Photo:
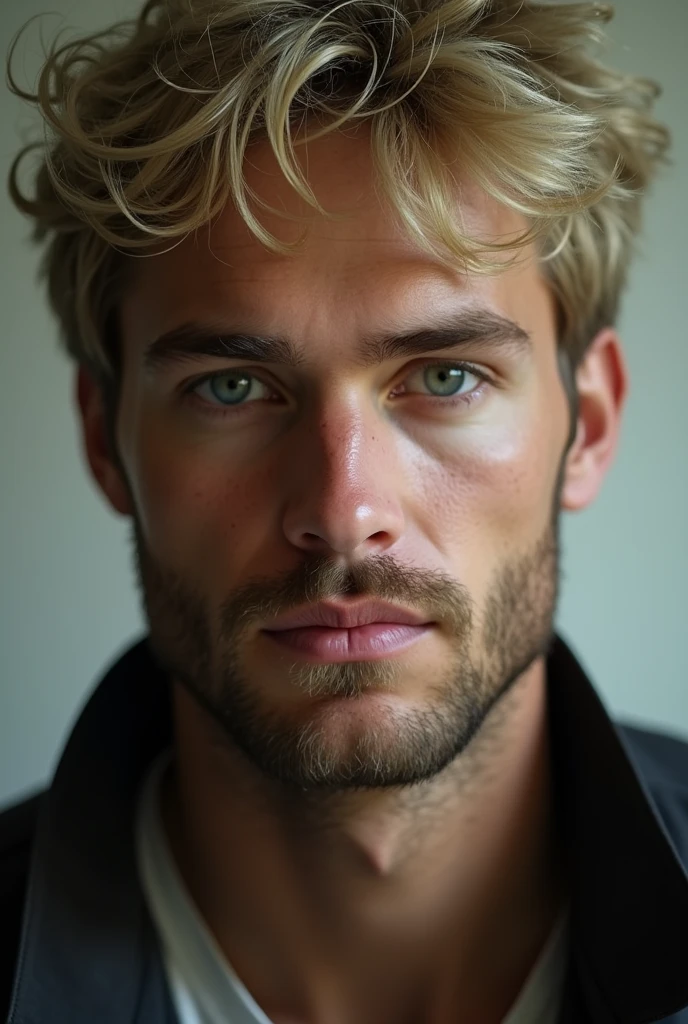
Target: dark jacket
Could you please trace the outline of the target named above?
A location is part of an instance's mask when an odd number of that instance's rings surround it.
[[[171,741],[169,686],[143,641],[124,654],[99,685],[76,723],[48,791],[0,815],[0,1020],[8,1008],[10,1024],[174,1024],[175,1016],[156,939],[138,881],[133,838],[133,815],[142,779],[154,756]],[[572,894],[569,962],[561,1024],[644,1024],[665,1019],[674,1024],[688,1023],[688,744],[656,733],[614,726],[581,668],[562,640],[555,639],[547,663],[548,695],[557,811],[569,854],[569,874]]]

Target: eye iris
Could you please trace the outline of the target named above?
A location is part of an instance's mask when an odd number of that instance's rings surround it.
[[[212,378],[209,383],[214,397],[226,404],[237,404],[247,397],[251,389],[252,378],[244,374],[232,373]]]
[[[425,383],[430,390],[445,396],[454,394],[458,392],[463,384],[465,379],[466,371],[456,367],[448,366],[436,366],[429,367],[424,371]]]

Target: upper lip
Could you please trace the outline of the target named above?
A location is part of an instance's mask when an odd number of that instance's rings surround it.
[[[277,631],[303,627],[316,626],[335,628],[352,628],[378,622],[385,622],[418,625],[428,623],[428,618],[418,613],[389,603],[378,601],[366,601],[352,605],[343,605],[329,602],[325,603],[310,604],[278,618],[264,627],[269,631]]]

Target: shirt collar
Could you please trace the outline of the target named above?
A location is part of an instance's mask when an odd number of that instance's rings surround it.
[[[43,805],[36,839],[10,1023],[39,1024],[66,1019],[72,1024],[114,1024],[172,1020],[154,935],[138,881],[133,833],[136,800],[147,768],[171,738],[169,687],[143,639],[112,667],[91,697],[72,732]],[[562,640],[555,637],[547,662],[547,672],[556,800],[570,858],[571,898],[571,947],[576,969],[585,977],[586,1000],[599,1005],[599,1019],[627,1024],[646,1024],[688,1006],[688,880],[628,746],[615,727],[578,662]]]

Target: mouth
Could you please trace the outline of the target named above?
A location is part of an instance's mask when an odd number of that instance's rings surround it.
[[[275,630],[263,630],[263,634],[277,645],[317,663],[371,660],[378,660],[406,650],[424,636],[432,627],[432,623],[410,624],[395,622],[377,621],[347,628],[312,625]]]

